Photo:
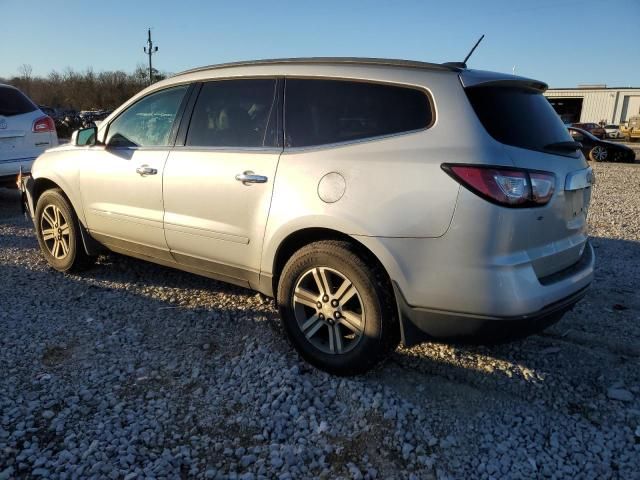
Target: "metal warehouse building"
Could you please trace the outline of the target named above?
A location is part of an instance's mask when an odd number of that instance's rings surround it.
[[[549,89],[545,94],[554,108],[562,118],[565,123],[582,122],[592,122],[596,123],[603,122],[607,124],[620,124],[626,122],[631,116],[640,115],[640,88],[608,88],[604,85],[582,85],[575,88]]]

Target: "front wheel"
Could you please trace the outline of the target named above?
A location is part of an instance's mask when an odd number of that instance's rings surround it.
[[[91,263],[91,259],[85,252],[80,234],[78,220],[69,202],[60,189],[52,189],[43,193],[38,200],[35,215],[35,224],[38,241],[42,252],[48,264],[55,269],[62,272],[76,271],[85,268]]]
[[[381,271],[358,255],[351,243],[336,241],[320,241],[304,247],[294,254],[284,267],[279,283],[277,295],[280,313],[285,330],[291,342],[303,358],[316,367],[337,375],[351,375],[367,371],[398,346],[399,340],[399,328],[388,279]]]

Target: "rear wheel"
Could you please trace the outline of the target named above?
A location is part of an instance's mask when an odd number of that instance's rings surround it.
[[[371,368],[399,344],[399,328],[386,276],[369,262],[365,262],[348,242],[322,241],[307,245],[294,254],[284,267],[278,287],[278,303],[284,327],[291,342],[303,358],[316,367],[334,374],[347,375],[365,372]]]
[[[606,148],[599,145],[597,145],[591,149],[589,153],[589,156],[592,161],[598,162],[602,162],[606,161],[608,156],[608,152]]]
[[[39,245],[48,264],[55,269],[63,272],[76,271],[87,267],[91,262],[91,258],[85,252],[80,234],[78,220],[70,204],[60,189],[51,189],[42,194],[38,200],[35,215],[35,226]]]

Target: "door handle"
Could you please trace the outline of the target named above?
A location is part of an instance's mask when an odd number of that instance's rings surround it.
[[[249,170],[235,176],[236,180],[241,182],[246,185],[252,183],[267,183],[268,177],[260,175],[254,174],[254,172]]]
[[[157,173],[157,169],[150,167],[147,165],[142,165],[136,168],[136,173],[140,174],[141,176],[152,175],[156,175]]]

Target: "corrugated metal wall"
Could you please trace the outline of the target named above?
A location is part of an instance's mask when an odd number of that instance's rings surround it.
[[[607,123],[613,123],[617,124],[626,121],[631,116],[639,114],[635,111],[636,106],[640,105],[640,89],[615,89],[551,89],[544,93],[548,97],[573,98],[582,98],[583,102],[580,120],[582,122],[598,122],[603,121]]]

